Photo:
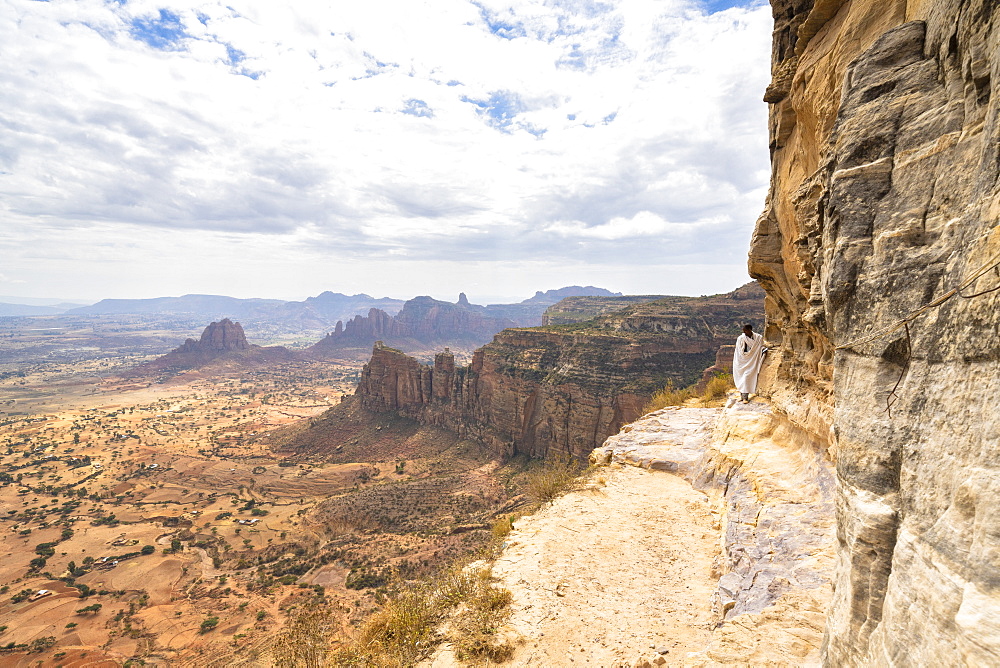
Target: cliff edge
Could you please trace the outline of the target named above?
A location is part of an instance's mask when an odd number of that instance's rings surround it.
[[[995,95],[1000,59],[1000,5],[991,0],[774,0],[773,83],[764,97],[770,105],[771,189],[753,238],[749,266],[767,292],[767,338],[775,349],[763,373],[761,386],[781,416],[829,454],[837,469],[838,569],[823,651],[828,665],[997,665],[1000,661],[1000,581],[996,577],[1000,540],[1000,518],[994,511],[1000,480],[1000,414],[994,406],[1000,383],[1000,269],[1000,99]]]
[[[376,342],[369,362],[364,366],[356,394],[362,406],[373,413],[391,411],[429,425],[441,426],[491,447],[499,457],[523,454],[536,458],[561,454],[581,461],[624,425],[640,416],[647,399],[669,381],[681,388],[701,379],[704,369],[716,362],[718,348],[735,340],[743,321],[760,319],[763,293],[757,286],[746,286],[733,293],[699,298],[675,297],[637,305],[582,323],[529,329],[511,328],[497,334],[491,343],[475,351],[469,366],[458,366],[449,350],[436,355],[433,366],[425,365],[395,349]]]
[[[757,400],[747,406],[733,401],[728,408],[669,408],[641,417],[592,453],[591,462],[598,465],[579,487],[530,516],[518,519],[492,572],[513,595],[510,620],[500,632],[516,647],[509,666],[616,666],[815,665],[819,660],[834,563],[833,470],[828,460],[786,428],[765,402]],[[439,668],[460,666],[447,645],[422,665]]]

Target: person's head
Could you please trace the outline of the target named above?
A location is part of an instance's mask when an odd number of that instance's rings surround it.
[[[742,330],[745,335],[749,336],[753,334],[752,324],[748,323],[744,325]]]

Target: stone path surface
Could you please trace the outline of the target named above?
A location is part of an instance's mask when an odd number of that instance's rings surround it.
[[[511,663],[524,666],[580,665],[585,666],[632,666],[637,659],[660,648],[677,657],[702,648],[710,637],[711,600],[716,584],[711,569],[719,551],[708,497],[678,478],[631,467],[612,467],[597,474],[585,490],[573,494],[532,517],[520,521],[502,558],[494,565],[494,573],[514,594],[512,632],[525,640]]]
[[[592,666],[599,667],[747,665],[817,665],[833,564],[833,508],[830,463],[787,429],[764,402],[717,409],[686,408],[661,410],[636,421],[595,451],[591,461],[600,464],[580,489],[561,497],[532,516],[519,520],[493,570],[501,585],[513,592],[512,617],[504,633],[518,644],[509,666]],[[425,665],[440,668],[459,665],[445,646]]]

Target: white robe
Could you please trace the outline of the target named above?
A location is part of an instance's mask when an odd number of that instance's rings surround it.
[[[742,393],[755,393],[756,389],[758,376],[764,356],[764,340],[762,335],[758,333],[753,333],[751,338],[742,333],[737,340],[733,363],[733,379],[738,390]]]

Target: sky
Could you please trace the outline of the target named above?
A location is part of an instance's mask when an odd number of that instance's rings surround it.
[[[287,2],[276,0],[0,0],[0,189],[0,294],[83,300],[209,294],[298,300],[325,290],[405,298],[425,294],[454,301],[461,290],[477,303],[517,301],[564,285],[595,285],[628,294],[710,294],[730,290],[748,281],[745,258],[754,223],[762,208],[769,178],[766,107],[761,99],[769,78],[771,15],[763,0],[366,0],[362,2]]]

